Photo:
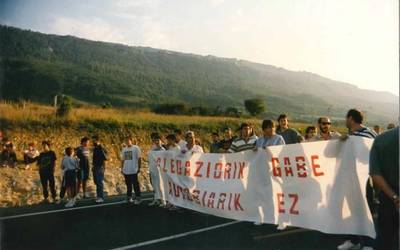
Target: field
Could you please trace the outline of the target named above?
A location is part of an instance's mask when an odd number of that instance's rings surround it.
[[[45,139],[49,139],[52,143],[52,148],[60,160],[64,150],[67,146],[78,146],[82,136],[99,135],[109,154],[110,159],[107,164],[105,186],[107,195],[117,195],[125,192],[124,182],[119,170],[120,163],[119,156],[124,136],[129,134],[134,136],[143,153],[144,159],[144,165],[140,177],[142,190],[151,190],[147,169],[146,156],[151,144],[150,136],[151,132],[158,132],[165,136],[176,129],[193,130],[207,152],[211,132],[216,131],[222,132],[224,126],[231,126],[235,131],[242,121],[252,122],[257,133],[261,133],[260,128],[261,120],[249,118],[213,117],[191,116],[161,115],[144,110],[120,109],[88,107],[73,108],[69,116],[64,118],[56,117],[54,107],[46,106],[32,103],[20,104],[0,103],[0,131],[14,143],[20,163],[16,169],[0,169],[0,192],[4,195],[0,196],[0,207],[19,206],[38,203],[41,199],[39,178],[35,166],[25,171],[22,162],[23,157],[22,153],[30,141],[38,144]],[[291,123],[291,126],[303,132],[307,124]],[[94,194],[94,186],[90,180],[89,191]],[[60,182],[59,168],[56,172],[56,182]]]

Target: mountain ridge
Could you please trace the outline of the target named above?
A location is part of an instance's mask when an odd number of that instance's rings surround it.
[[[271,116],[285,111],[294,116],[316,116],[324,114],[343,118],[345,110],[356,106],[363,110],[368,110],[368,116],[374,120],[392,121],[398,117],[398,97],[389,92],[362,89],[352,84],[332,80],[314,73],[303,71],[291,71],[280,67],[233,58],[223,58],[210,55],[206,56],[140,46],[131,46],[84,39],[68,35],[64,36],[52,35],[0,25],[0,53],[4,70],[4,78],[1,89],[3,99],[16,99],[20,98],[49,103],[51,95],[57,93],[65,93],[79,100],[97,104],[108,102],[116,106],[151,107],[160,103],[181,102],[197,105],[226,107],[230,106],[241,107],[244,99],[259,97],[264,98]]]

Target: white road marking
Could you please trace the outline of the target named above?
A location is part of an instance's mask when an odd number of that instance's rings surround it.
[[[201,233],[207,231],[232,225],[235,224],[243,222],[241,221],[233,221],[231,222],[225,223],[213,226],[195,230],[183,233],[170,236],[164,237],[157,239],[147,241],[121,247],[112,249],[113,250],[122,250],[131,249],[144,246],[158,243],[179,238],[186,237],[186,236]]]
[[[0,217],[0,222],[3,221],[7,220],[20,218],[33,216],[38,215],[50,214],[55,213],[72,211],[77,210],[92,208],[99,207],[108,206],[126,203],[126,201],[120,201],[116,202],[106,203],[92,205],[79,207],[75,207],[62,209],[45,211],[41,212],[37,212],[33,213],[22,214],[10,216]],[[153,200],[153,198],[144,198],[146,199],[142,199],[142,201]]]

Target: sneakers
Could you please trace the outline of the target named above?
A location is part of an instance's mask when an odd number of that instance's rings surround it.
[[[259,226],[263,224],[260,222],[255,222],[253,223],[255,226]]]
[[[152,202],[147,205],[150,206],[159,206],[160,205],[160,201],[158,200],[153,200]]]
[[[75,206],[76,202],[75,198],[73,198],[67,202],[65,206],[67,208],[69,208]]]
[[[346,240],[346,241],[342,243],[342,244],[337,247],[338,250],[353,250],[360,249],[361,246],[360,243],[356,244],[353,244],[350,240]]]
[[[130,197],[126,199],[126,202],[129,203],[133,203],[134,201],[132,197]]]
[[[142,202],[140,197],[138,197],[134,200],[134,204],[137,205],[141,203]]]
[[[88,192],[87,192],[83,194],[83,198],[86,199],[84,198],[89,198],[90,196]]]
[[[78,194],[74,197],[77,199],[81,199],[81,198],[80,194]]]
[[[97,203],[103,203],[104,201],[104,199],[102,198],[98,198],[94,201]]]

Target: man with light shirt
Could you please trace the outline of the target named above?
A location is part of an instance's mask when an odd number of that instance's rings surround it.
[[[161,203],[161,198],[160,181],[159,170],[156,163],[155,158],[151,156],[152,151],[153,152],[160,151],[165,151],[165,149],[162,145],[161,136],[157,133],[153,133],[151,138],[153,143],[150,151],[149,154],[148,160],[149,164],[149,170],[150,174],[151,182],[154,192],[154,197],[152,202],[147,205],[150,206],[159,206]]]
[[[320,117],[318,120],[319,131],[317,135],[310,140],[311,141],[318,141],[334,139],[340,139],[341,135],[340,133],[333,131],[331,131],[331,122],[329,118],[327,117]]]
[[[285,142],[282,136],[275,134],[275,125],[273,121],[268,119],[262,122],[262,124],[263,136],[257,139],[256,146],[258,148],[264,148],[264,149],[269,146],[279,145],[283,145],[286,143]]]
[[[186,146],[181,150],[183,154],[190,153],[192,154],[197,153],[204,153],[204,152],[203,148],[199,145],[197,145],[195,144],[196,140],[195,135],[193,131],[187,131],[185,135],[186,142]]]
[[[137,145],[133,145],[133,140],[131,136],[126,136],[126,147],[122,149],[122,154],[121,152],[122,160],[122,168],[121,170],[124,176],[127,189],[127,202],[137,204],[141,204],[141,192],[139,183],[138,178],[138,174],[140,170],[141,164],[141,150]],[[135,193],[135,199],[133,199],[132,194],[132,185]]]

